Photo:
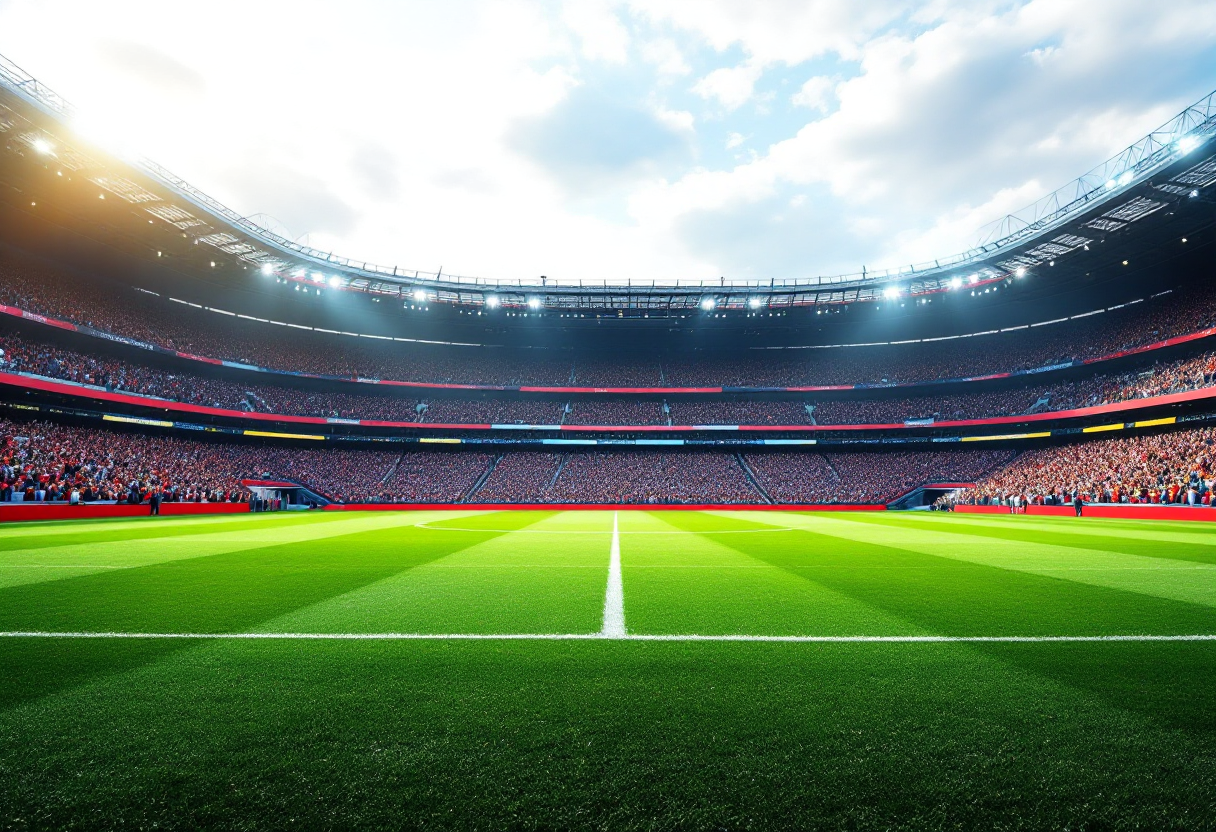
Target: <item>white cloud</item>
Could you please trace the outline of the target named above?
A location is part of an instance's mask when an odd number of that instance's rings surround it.
[[[642,59],[653,66],[661,78],[685,76],[693,71],[678,46],[669,38],[656,38],[643,44],[641,48]]]
[[[954,9],[923,32],[881,35],[859,47],[860,72],[834,86],[839,105],[831,114],[805,125],[795,136],[773,144],[755,160],[712,174],[693,172],[658,189],[639,191],[630,208],[637,215],[678,229],[686,218],[716,211],[734,214],[749,204],[758,207],[789,187],[824,186],[827,192],[813,199],[832,199],[850,228],[861,229],[851,264],[812,263],[807,274],[883,259],[896,264],[950,255],[975,243],[977,229],[1079,174],[1153,128],[1206,91],[1211,78],[1196,69],[1215,56],[1216,6],[1194,2],[1165,10],[1127,1],[1036,0],[995,15]],[[822,91],[824,83],[816,80],[810,92]],[[722,263],[725,270],[743,263]]]
[[[905,6],[893,0],[867,0],[863,2],[835,2],[831,0],[773,0],[751,3],[734,0],[633,0],[633,8],[637,14],[698,34],[715,50],[722,51],[736,45],[761,64],[781,63],[797,64],[830,52],[850,60],[858,56],[862,43],[902,14]]]
[[[792,103],[797,106],[803,107],[824,113],[828,111],[835,82],[827,76],[815,76],[808,79],[797,92],[791,98]]]
[[[580,39],[582,55],[591,60],[598,60],[613,63],[622,63],[626,61],[630,45],[629,33],[616,13],[616,4],[605,0],[578,0],[565,3],[562,8],[561,19]]]
[[[717,69],[700,79],[692,88],[693,92],[708,100],[715,100],[728,111],[735,110],[752,98],[755,84],[762,74],[762,67],[755,63],[744,63],[737,66]]]
[[[366,3],[344,6],[301,0],[284,16],[282,7],[215,0],[208,15],[145,0],[76,5],[66,18],[55,4],[0,2],[0,31],[11,33],[6,55],[178,174],[245,214],[272,211],[319,247],[378,263],[508,279],[540,275],[593,279],[626,273],[643,280],[740,274],[795,276],[931,259],[971,245],[978,228],[1081,173],[1208,91],[1216,58],[1216,3],[1190,0],[1150,6],[1138,0],[933,0],[918,7],[882,2],[684,0],[556,5],[540,0],[456,0],[441,4]],[[538,173],[538,165],[579,152],[608,172],[583,189]],[[573,111],[567,139],[524,156],[511,142],[522,122],[554,126]],[[781,99],[766,100],[775,86],[764,73],[791,80]],[[278,48],[249,49],[248,43],[291,43],[292,61]],[[604,101],[585,118],[573,103]],[[273,176],[244,174],[271,159]],[[721,121],[722,131],[697,130],[706,117]],[[604,156],[634,143],[631,157]]]

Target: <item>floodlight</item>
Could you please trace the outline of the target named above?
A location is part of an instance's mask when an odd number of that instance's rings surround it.
[[[497,307],[499,304],[499,300],[497,296],[493,295],[489,295],[485,297],[485,304],[487,307],[492,309]]]
[[[1027,271],[1024,266],[1019,266],[1015,271],[1015,277],[1021,278],[1025,276]]]
[[[979,278],[978,274],[971,274],[968,278],[969,283],[974,284],[979,283]]]
[[[1126,171],[1119,179],[1119,185],[1127,185],[1133,180],[1134,176],[1132,171]]]
[[[341,279],[337,276],[331,276],[328,281],[330,286],[334,288],[339,288],[342,284]]]
[[[749,306],[753,309],[759,309],[763,304],[763,299],[758,296],[753,296],[749,301]]]
[[[702,300],[700,305],[703,310],[707,311],[711,311],[715,308],[716,304],[715,299],[706,297]]]
[[[420,288],[413,291],[413,298],[415,301],[420,303],[425,301],[427,297],[426,291]]]
[[[1105,185],[1106,189],[1110,190],[1115,188],[1118,184],[1112,179],[1106,182]]]
[[[900,293],[899,287],[895,286],[886,286],[883,291],[883,295],[885,298],[892,299],[898,297]]]
[[[951,289],[959,289],[962,285],[962,279],[958,276],[951,277],[950,284],[949,284]]]
[[[48,155],[53,153],[54,147],[47,141],[41,138],[33,139],[32,145],[33,149],[40,154]]]
[[[541,304],[540,298],[534,296],[527,299],[527,306],[531,309],[535,310],[540,308]]]
[[[312,275],[313,280],[318,281],[323,281],[325,276],[319,272],[313,272]]]
[[[1195,136],[1185,136],[1177,142],[1177,148],[1181,154],[1185,154],[1198,147],[1201,142],[1199,138]]]
[[[273,271],[273,265],[269,263],[266,263],[261,266],[261,273],[264,275],[271,275]]]

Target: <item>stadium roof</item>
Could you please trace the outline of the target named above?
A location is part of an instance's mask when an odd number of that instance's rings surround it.
[[[567,314],[608,311],[628,316],[666,316],[713,312],[763,313],[778,310],[927,296],[1025,277],[1044,267],[1066,266],[1070,255],[1112,237],[1125,235],[1146,218],[1187,213],[1190,206],[1208,203],[1205,192],[1216,180],[1216,92],[1208,95],[1115,156],[1033,204],[988,226],[979,246],[949,257],[885,270],[809,278],[687,283],[650,281],[635,284],[627,274],[610,281],[499,281],[382,266],[307,247],[277,234],[229,208],[149,159],[119,159],[77,137],[72,128],[73,108],[68,102],[0,55],[0,130],[34,155],[50,156],[126,203],[132,210],[170,225],[197,244],[207,246],[212,265],[241,265],[285,282],[481,310],[528,310]]]

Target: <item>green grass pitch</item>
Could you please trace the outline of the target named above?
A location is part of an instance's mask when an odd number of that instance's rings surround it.
[[[0,531],[0,829],[347,828],[568,829],[1216,829],[1216,641],[1185,637],[1216,635],[1216,532],[1205,524],[969,515],[749,512],[443,512],[309,514],[18,524]]]

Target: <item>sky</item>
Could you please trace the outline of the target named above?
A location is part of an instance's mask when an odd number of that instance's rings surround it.
[[[113,149],[147,156],[244,215],[311,246],[373,263],[485,278],[648,282],[801,278],[894,267],[956,254],[976,244],[986,226],[1077,177],[1216,88],[1216,4],[1210,0],[1033,0],[1029,2],[841,0],[585,0],[567,3],[520,0],[397,2],[225,2],[0,0],[0,53],[79,107],[78,130]]]

